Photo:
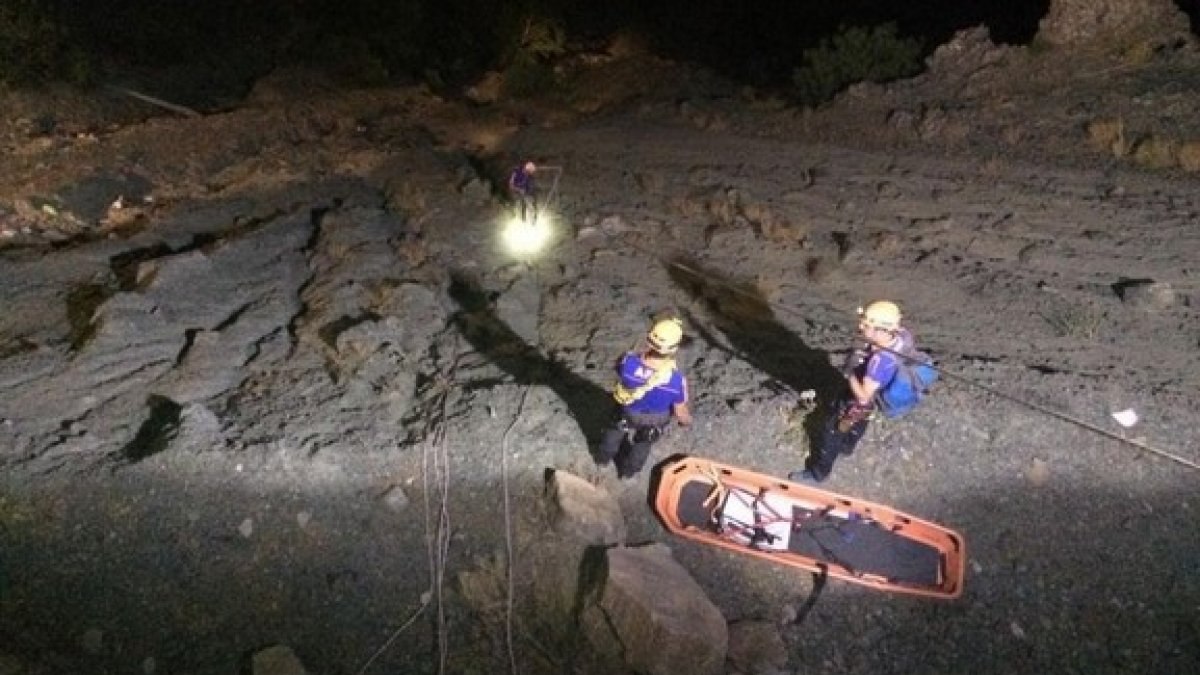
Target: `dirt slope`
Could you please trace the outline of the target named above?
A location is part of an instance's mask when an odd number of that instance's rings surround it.
[[[429,610],[373,667],[387,672],[492,672],[506,667],[506,645],[494,587],[505,555],[502,489],[511,493],[521,611],[561,561],[538,504],[543,470],[560,467],[587,476],[619,497],[634,541],[665,540],[730,619],[790,617],[812,587],[809,578],[667,538],[646,508],[647,476],[626,484],[591,464],[586,441],[603,409],[608,366],[662,306],[682,309],[695,336],[681,357],[695,396],[696,427],[669,435],[655,459],[684,451],[781,474],[798,467],[808,446],[795,392],[831,389],[856,305],[875,296],[900,300],[916,333],[949,372],[1197,460],[1194,400],[1200,384],[1196,251],[1200,205],[1179,148],[1200,134],[1182,76],[1195,71],[1194,54],[1169,52],[1140,65],[1071,61],[993,46],[975,33],[945,48],[931,72],[906,84],[856,88],[824,110],[803,112],[670,63],[613,61],[594,66],[590,99],[469,107],[419,91],[342,92],[262,88],[245,108],[196,119],[149,117],[125,104],[57,115],[49,130],[28,127],[52,108],[28,97],[5,131],[0,218],[9,232],[0,268],[8,294],[1,335],[4,492],[0,500],[0,651],[22,655],[17,672],[232,672],[247,653],[270,643],[289,643],[313,672],[354,673],[426,601]],[[965,532],[972,564],[962,601],[939,605],[831,585],[802,624],[780,623],[794,673],[969,672],[1193,673],[1200,669],[1196,473],[949,378],[916,415],[875,428],[858,453],[840,462],[829,487],[907,509]],[[510,160],[526,155],[562,167],[556,241],[543,257],[524,265],[497,246],[496,223],[505,211],[490,190]],[[527,672],[562,672],[578,643],[550,617],[520,613],[516,650]],[[428,501],[445,494],[451,527],[445,584],[431,583]],[[129,373],[76,396],[36,390],[43,374],[82,373],[79,382],[127,360]],[[170,425],[155,426],[152,393],[192,382]],[[1131,148],[1153,136],[1177,143],[1159,169]],[[1131,150],[1097,142],[1094,121],[1121,121]],[[114,210],[109,200],[139,178],[139,202]],[[150,339],[170,357],[143,357],[118,347]],[[1108,414],[1132,406],[1143,418],[1121,433]],[[221,284],[258,272],[246,300]],[[176,317],[182,307],[196,314],[233,303],[217,318]]]

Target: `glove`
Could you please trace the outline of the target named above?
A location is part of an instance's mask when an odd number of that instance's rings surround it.
[[[854,404],[847,407],[841,414],[837,422],[837,430],[841,433],[848,433],[858,423],[867,417],[870,413],[870,407]]]

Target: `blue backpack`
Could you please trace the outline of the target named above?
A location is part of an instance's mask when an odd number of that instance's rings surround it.
[[[913,409],[939,377],[939,373],[929,355],[916,349],[910,349],[900,353],[900,363],[895,377],[876,394],[880,410],[886,418],[898,418]]]

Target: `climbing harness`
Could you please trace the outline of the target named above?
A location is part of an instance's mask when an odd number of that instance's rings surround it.
[[[665,359],[663,364],[653,372],[643,385],[631,389],[626,387],[619,381],[614,385],[613,396],[617,403],[623,406],[629,405],[643,398],[653,389],[668,383],[676,369],[676,362],[672,359]]]

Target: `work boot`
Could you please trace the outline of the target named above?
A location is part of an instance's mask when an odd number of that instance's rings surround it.
[[[634,477],[643,469],[650,455],[652,447],[652,442],[635,440],[626,451],[618,455],[615,459],[618,477],[624,479]],[[635,433],[635,439],[643,437]]]
[[[788,474],[788,479],[793,482],[814,484],[823,482],[825,478],[819,478],[809,469],[805,469],[800,471],[793,471]]]

